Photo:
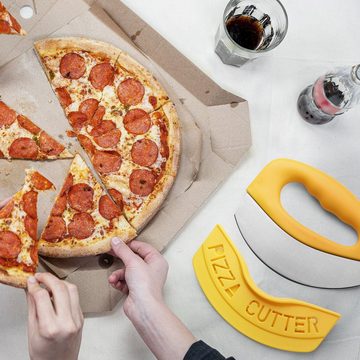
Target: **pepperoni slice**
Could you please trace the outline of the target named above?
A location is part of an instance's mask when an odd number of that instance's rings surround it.
[[[12,26],[13,29],[18,33],[20,33],[21,29],[21,27],[17,20],[9,13],[9,16],[11,20]]]
[[[66,130],[66,135],[71,138],[73,138],[77,136],[77,135],[74,131],[70,130]]]
[[[149,96],[149,102],[155,110],[157,103],[157,98],[154,96]]]
[[[83,183],[79,183],[72,186],[69,190],[67,196],[69,204],[73,209],[78,211],[85,212],[93,208],[93,198],[94,192],[91,186],[87,184]]]
[[[147,114],[144,110],[138,109],[133,109],[128,112],[127,113],[124,118],[124,126],[128,132],[132,133],[137,135],[144,134],[150,129],[151,125],[151,120],[149,114]]]
[[[90,125],[94,127],[100,125],[101,122],[105,114],[106,110],[104,106],[99,106],[94,115],[90,121]]]
[[[32,260],[35,263],[33,264],[38,264],[38,253],[37,246],[31,246],[29,250],[30,256]]]
[[[95,127],[90,131],[90,135],[91,135],[94,137],[99,136],[105,134],[110,131],[114,129],[116,129],[116,125],[113,121],[109,120],[104,120],[102,121],[101,121],[100,125],[99,125]]]
[[[118,171],[120,169],[121,165],[122,162],[121,157],[117,152],[113,151],[96,151],[93,157],[92,161],[95,168],[99,173],[105,174]]]
[[[122,212],[123,210],[123,197],[121,193],[115,189],[109,189],[108,191],[111,196],[115,202],[121,210]]]
[[[64,87],[58,87],[60,88],[56,88],[55,90],[58,96],[61,106],[64,108],[68,107],[71,103],[72,105],[72,100],[70,95],[66,88]]]
[[[10,200],[4,207],[0,209],[0,219],[7,218],[9,218],[11,215],[12,211],[14,207],[14,201],[12,200]]]
[[[45,228],[42,237],[47,241],[54,242],[63,238],[66,233],[66,226],[65,222],[61,217],[53,216],[49,219],[48,223]]]
[[[37,218],[33,218],[27,215],[26,214],[24,221],[25,229],[31,238],[35,241],[37,240],[37,225],[38,221]]]
[[[64,151],[65,147],[47,134],[47,133],[43,131],[40,136],[39,141],[39,146],[42,152],[49,156],[56,156],[60,154]]]
[[[156,182],[156,176],[150,171],[149,170],[137,169],[138,170],[134,170],[130,176],[129,182],[130,190],[135,194],[142,196],[146,196],[150,194],[153,190]]]
[[[99,201],[99,211],[102,216],[107,220],[111,220],[120,216],[122,212],[120,208],[114,203],[111,200],[108,195],[102,195]]]
[[[82,146],[89,154],[93,155],[96,150],[96,149],[92,142],[87,136],[80,134],[79,134],[77,138]]]
[[[34,219],[37,218],[37,192],[31,190],[23,195],[22,200],[22,206],[25,212]]]
[[[74,53],[69,53],[65,55],[61,58],[60,65],[60,72],[63,77],[70,79],[78,79],[83,76],[86,70],[85,61],[83,57],[78,54]]]
[[[120,140],[121,136],[121,132],[119,129],[115,129],[97,137],[94,137],[94,141],[100,146],[104,148],[111,148],[116,146]]]
[[[32,133],[32,134],[37,135],[41,130],[39,127],[34,124],[31,120],[26,117],[22,115],[18,115],[17,118],[17,120],[20,126],[25,129]]]
[[[125,106],[136,105],[140,103],[141,102],[145,92],[144,86],[138,80],[131,78],[129,78],[120,83],[117,90],[117,94],[119,99]]]
[[[10,126],[16,119],[16,112],[8,107],[4,102],[0,101],[0,127],[6,126]],[[1,20],[0,23],[1,25]],[[0,31],[1,33],[1,29]]]
[[[1,231],[0,234],[0,257],[2,258],[9,259],[13,259],[17,258],[21,250],[21,241],[19,237],[14,233],[10,231]]]
[[[89,80],[95,89],[102,90],[108,85],[109,85],[113,84],[114,80],[114,76],[115,72],[113,66],[106,62],[106,63],[97,64],[92,68],[89,76]]]
[[[67,202],[67,198],[64,194],[63,196],[58,197],[55,203],[51,212],[51,215],[54,216],[62,216],[62,215],[66,208]]]
[[[0,20],[0,33],[3,34],[9,34],[11,33],[11,29],[10,25],[7,21],[3,20]]]
[[[147,139],[141,139],[136,142],[133,146],[131,151],[131,155],[134,162],[142,166],[150,166],[157,160],[158,156],[158,147],[154,141]]]
[[[87,115],[79,111],[74,111],[76,112],[71,112],[68,114],[68,118],[71,126],[73,127],[75,131],[80,131],[83,126],[85,125],[88,120]]]
[[[38,152],[39,150],[37,145],[35,141],[29,138],[19,138],[13,141],[13,142],[8,149],[10,157],[14,158],[29,159],[36,159],[38,156]]]
[[[83,113],[87,116],[88,120],[92,119],[95,113],[98,108],[99,101],[93,98],[91,98],[82,102],[79,107],[79,111]]]
[[[31,177],[31,181],[33,185],[37,190],[42,190],[40,191],[52,189],[51,188],[53,187],[53,184],[47,179],[38,172],[37,171],[33,173]]]
[[[83,213],[76,213],[72,219],[68,227],[69,235],[78,239],[83,239],[87,238],[92,235],[95,229],[95,223],[93,219],[90,214],[82,212]]]

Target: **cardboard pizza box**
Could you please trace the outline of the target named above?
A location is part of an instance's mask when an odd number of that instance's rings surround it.
[[[22,22],[29,34],[27,38],[15,39],[13,44],[7,40],[4,49],[0,53],[0,97],[7,103],[34,120],[52,135],[68,145],[70,150],[79,152],[87,160],[86,156],[78,143],[72,139],[66,137],[65,132],[69,126],[32,48],[32,41],[49,36],[84,36],[109,42],[126,51],[154,74],[163,85],[176,105],[182,128],[182,155],[178,174],[175,184],[160,211],[139,235],[137,239],[149,242],[162,252],[176,236],[207,199],[233,171],[251,144],[248,106],[246,101],[222,89],[119,0],[81,1],[71,1],[71,15],[66,11],[68,0],[50,1],[45,8],[38,9],[30,25]],[[95,313],[112,310],[122,296],[108,285],[107,278],[112,271],[122,265],[119,260],[105,254],[100,256],[66,259],[41,259],[43,269],[52,271],[60,277],[78,285],[83,311]],[[24,169],[30,166],[37,169],[54,182],[59,191],[70,164],[68,160],[42,162],[16,161],[0,161],[0,198],[11,195],[22,185]],[[40,194],[39,231],[43,227],[58,191]],[[19,9],[18,0],[13,10],[15,15]]]

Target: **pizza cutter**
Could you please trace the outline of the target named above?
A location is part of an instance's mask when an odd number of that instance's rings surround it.
[[[310,286],[324,288],[346,288],[360,285],[360,243],[359,239],[360,225],[360,201],[349,190],[333,178],[317,169],[298,161],[286,159],[278,159],[269,163],[259,174],[249,186],[235,217],[240,231],[249,247],[266,265],[281,275],[293,281]],[[316,198],[324,209],[338,217],[342,222],[349,225],[357,232],[358,240],[354,245],[346,245],[335,242],[323,236],[308,228],[289,215],[282,205],[280,199],[280,194],[283,187],[291,182],[302,183],[309,193]]]

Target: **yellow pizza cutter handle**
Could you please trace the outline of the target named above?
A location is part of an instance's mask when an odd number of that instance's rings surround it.
[[[349,190],[333,178],[317,169],[306,164],[294,160],[286,159],[278,159],[271,162],[265,167],[248,187],[247,192],[258,204],[274,222],[295,239],[305,244],[321,251],[355,260],[360,260],[360,243],[359,239],[360,229],[360,202]],[[281,204],[280,195],[282,188],[286,185],[292,182],[300,183],[304,185],[308,192],[318,200],[322,207],[336,216],[343,222],[351,226],[358,233],[358,240],[355,245],[348,246],[334,242],[304,226],[287,213]]]

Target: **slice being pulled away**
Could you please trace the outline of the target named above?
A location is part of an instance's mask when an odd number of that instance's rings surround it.
[[[61,190],[57,197],[46,226],[39,241],[39,253],[46,256],[55,257],[70,257],[94,255],[110,251],[111,247],[110,241],[112,237],[118,237],[126,243],[136,236],[136,232],[122,214],[122,207],[114,203],[101,187],[82,158],[77,154],[72,163],[68,174]]]
[[[26,35],[25,31],[18,22],[10,13],[2,3],[1,1],[0,3],[0,34],[9,34],[22,35]]]
[[[13,159],[46,160],[44,159],[74,158],[73,156],[65,147],[26,117],[23,115],[19,114],[14,110],[7,106],[4,102],[0,101],[0,135],[1,139],[0,144],[0,158]]]
[[[136,230],[140,230],[160,208],[176,178],[180,153],[180,130],[179,121],[175,107],[162,87],[149,71],[121,50],[109,44],[94,40],[82,38],[56,38],[37,41],[35,46],[49,80],[63,108],[74,133],[89,156],[96,170],[115,201],[117,200],[110,192],[115,191],[123,200],[125,217]]]
[[[37,238],[37,225],[38,221],[37,212],[37,200],[38,192],[55,188],[52,183],[35,170],[31,169],[26,171],[25,184],[0,211],[0,282],[13,286],[26,288],[26,279],[35,273],[38,263]]]

